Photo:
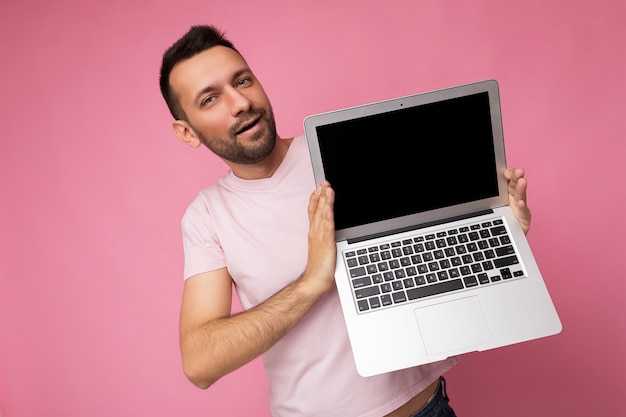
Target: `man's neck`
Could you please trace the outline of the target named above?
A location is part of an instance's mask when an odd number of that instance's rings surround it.
[[[277,138],[275,147],[270,155],[264,160],[257,164],[249,165],[234,164],[226,161],[229,166],[235,175],[239,178],[247,180],[252,180],[268,178],[272,176],[278,168],[284,159],[293,140],[293,138],[285,139]]]

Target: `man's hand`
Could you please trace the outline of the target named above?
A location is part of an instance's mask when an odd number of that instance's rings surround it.
[[[308,260],[304,277],[309,283],[313,284],[315,289],[322,292],[326,292],[331,287],[334,280],[334,273],[336,265],[336,249],[334,215],[334,202],[335,194],[329,183],[325,181],[311,194],[308,207],[308,214],[310,225],[308,236]]]
[[[530,228],[531,222],[531,213],[527,205],[527,198],[526,194],[527,190],[527,181],[524,177],[525,173],[523,169],[515,168],[507,168],[504,174],[509,183],[508,189],[509,193],[509,204],[515,215],[520,223],[525,234],[527,234]]]

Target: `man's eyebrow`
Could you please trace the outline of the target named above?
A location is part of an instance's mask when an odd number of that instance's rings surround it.
[[[194,101],[196,103],[200,100],[202,96],[208,93],[217,89],[218,88],[213,85],[208,85],[200,90],[196,95]],[[251,69],[247,67],[243,67],[235,72],[232,76],[233,81],[238,78],[242,75],[246,73],[251,73]]]

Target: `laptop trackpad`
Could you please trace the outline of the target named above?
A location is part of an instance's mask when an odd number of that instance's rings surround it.
[[[490,340],[491,336],[478,296],[473,296],[466,298],[416,309],[415,313],[427,354],[433,355],[470,347],[484,343]]]

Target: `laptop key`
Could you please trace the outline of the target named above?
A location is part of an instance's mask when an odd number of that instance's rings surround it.
[[[485,273],[481,273],[477,275],[478,280],[480,284],[488,284],[490,281],[488,275]]]
[[[367,277],[359,278],[352,280],[352,284],[355,289],[364,287],[369,286],[372,284],[370,277],[366,276]]]
[[[405,293],[403,292],[405,291],[400,291],[392,293],[392,296],[394,303],[399,303],[407,301],[407,298]]]
[[[379,297],[373,297],[369,299],[369,302],[372,309],[381,307],[381,303]]]
[[[490,231],[493,236],[497,236],[502,235],[507,233],[506,230],[507,229],[503,226],[498,226],[491,228]]]
[[[495,251],[498,256],[504,256],[511,255],[515,253],[513,246],[509,245],[508,246],[500,247],[496,248]]]
[[[500,274],[501,273],[503,279],[509,279],[513,277],[513,276],[509,268],[504,268],[500,270]]]
[[[519,262],[518,258],[514,255],[506,257],[503,258],[495,259],[494,258],[493,262],[496,268],[500,268],[516,264],[520,263]]]
[[[492,261],[485,261],[483,262],[482,263],[483,269],[487,271],[491,270],[495,268]]]
[[[359,268],[350,269],[350,274],[351,278],[355,278],[366,275],[366,271],[365,267],[357,267]]]
[[[388,306],[392,304],[392,300],[390,295],[388,294],[384,294],[380,296],[381,304],[384,306]]]
[[[357,299],[360,299],[369,297],[380,294],[380,290],[377,285],[372,287],[368,287],[355,290],[355,295]]]
[[[473,276],[470,276],[463,278],[465,285],[468,288],[470,288],[478,285],[478,282],[475,276],[471,275]]]
[[[463,289],[464,287],[461,279],[455,279],[453,280],[445,281],[430,285],[421,287],[412,288],[406,290],[406,294],[409,300],[413,300],[430,296],[434,295],[441,294],[452,291]]]

